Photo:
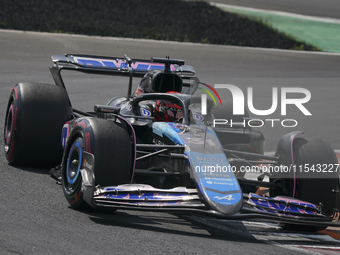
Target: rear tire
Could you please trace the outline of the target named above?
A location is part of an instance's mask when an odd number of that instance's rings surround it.
[[[62,128],[68,117],[69,103],[67,94],[65,89],[55,85],[32,83],[19,83],[13,89],[10,95],[6,113],[6,118],[4,128],[4,146],[6,158],[10,165],[29,167],[50,168],[60,164],[62,157],[63,149],[61,143],[61,136]]]
[[[64,153],[62,167],[62,184],[65,197],[72,208],[80,210],[89,210],[91,207],[84,201],[81,189],[82,183],[82,178],[80,172],[82,161],[82,151],[86,151],[94,155],[95,161],[95,175],[96,181],[95,185],[106,186],[112,186],[122,184],[130,183],[133,169],[132,145],[130,137],[127,131],[120,125],[109,120],[90,118],[82,118],[76,125],[71,133]]]

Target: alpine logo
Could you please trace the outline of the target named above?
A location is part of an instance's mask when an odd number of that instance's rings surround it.
[[[233,195],[228,195],[221,197],[217,196],[213,197],[219,200],[230,200],[228,201],[233,200],[236,198],[233,198]]]

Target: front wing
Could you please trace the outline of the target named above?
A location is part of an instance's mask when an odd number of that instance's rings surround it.
[[[340,226],[339,223],[333,222],[338,219],[333,216],[327,216],[323,215],[321,210],[318,206],[305,202],[286,199],[284,197],[276,198],[267,198],[254,194],[244,194],[243,207],[239,212],[232,215],[226,215],[211,209],[207,203],[201,197],[196,189],[189,189],[185,187],[178,187],[171,189],[157,189],[149,185],[137,184],[128,184],[106,187],[95,186],[95,177],[94,173],[95,165],[95,159],[93,155],[83,151],[87,163],[93,167],[89,168],[85,165],[82,165],[81,173],[83,180],[82,186],[83,198],[90,205],[95,208],[153,211],[161,211],[170,213],[195,214],[201,214],[219,218],[235,220],[244,220],[257,218],[277,221],[285,223],[289,223],[305,225],[326,226]]]

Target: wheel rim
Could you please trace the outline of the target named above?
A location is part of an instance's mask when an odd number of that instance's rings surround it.
[[[4,133],[5,149],[6,154],[9,150],[9,146],[13,130],[14,114],[13,109],[13,105],[11,105],[8,111],[6,118]]]
[[[66,163],[66,170],[64,173],[63,179],[65,180],[64,184],[64,188],[66,193],[71,194],[75,192],[80,184],[81,176],[80,171],[82,163],[82,151],[84,147],[84,142],[82,138],[77,138],[73,144],[72,145],[68,153],[68,157]]]

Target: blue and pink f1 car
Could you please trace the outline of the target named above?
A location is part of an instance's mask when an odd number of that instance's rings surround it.
[[[289,133],[280,139],[275,156],[264,155],[264,139],[261,133],[249,127],[212,126],[213,120],[232,118],[242,119],[248,116],[232,116],[231,104],[226,103],[216,109],[213,100],[206,100],[206,114],[201,113],[202,100],[195,93],[200,84],[193,67],[185,65],[183,60],[164,58],[153,58],[149,60],[133,60],[126,56],[119,58],[68,54],[52,56],[53,64],[51,72],[56,85],[36,83],[19,83],[13,88],[8,101],[4,131],[4,149],[7,160],[11,165],[52,168],[51,174],[61,181],[64,195],[72,208],[81,209],[89,208],[158,211],[177,213],[202,214],[227,219],[238,219],[261,218],[277,221],[284,228],[319,230],[331,225],[337,225],[340,207],[340,185],[338,163],[333,150],[327,143],[317,139],[307,139],[299,137],[303,132],[298,131]],[[61,75],[62,70],[80,71],[85,73],[127,77],[127,95],[113,98],[105,105],[94,105],[94,112],[84,112],[73,108]],[[157,121],[154,116],[156,104],[161,101],[170,102],[182,110],[181,118],[172,122]],[[136,76],[145,79],[151,88],[150,92],[137,95],[132,92],[133,80]],[[244,169],[258,169],[251,179]]]

